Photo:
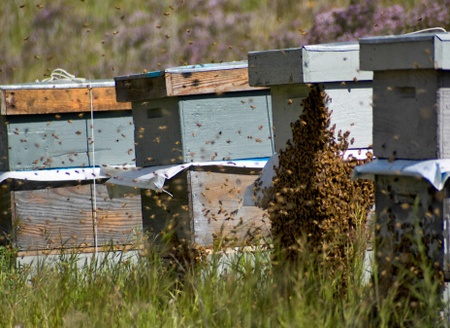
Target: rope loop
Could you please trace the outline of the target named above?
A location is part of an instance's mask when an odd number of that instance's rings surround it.
[[[54,70],[53,71],[48,78],[41,80],[43,81],[36,80],[36,82],[48,83],[49,82],[71,82],[82,83],[86,81],[86,79],[77,77],[74,75],[69,73],[65,70],[60,68],[58,68]]]

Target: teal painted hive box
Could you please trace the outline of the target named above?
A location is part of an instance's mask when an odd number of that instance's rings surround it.
[[[24,170],[31,170],[99,165],[134,165],[134,131],[130,103],[116,103],[114,83],[111,79],[107,81],[93,81],[84,83],[36,83],[0,86],[0,171]],[[91,108],[93,112],[93,121],[91,117]]]
[[[148,166],[212,160],[229,160],[247,158],[258,158],[270,156],[274,153],[270,91],[266,88],[253,88],[248,85],[247,62],[211,64],[170,68],[163,71],[115,77],[117,101],[131,102],[135,128],[136,166]]]

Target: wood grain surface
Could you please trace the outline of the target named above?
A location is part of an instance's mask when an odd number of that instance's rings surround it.
[[[0,90],[1,111],[1,115],[51,114],[75,112],[91,112],[91,98],[89,88],[69,88],[65,89],[59,88],[53,89],[38,89]],[[92,107],[94,111],[131,110],[131,103],[126,102],[120,103],[116,101],[115,87],[99,87],[97,88],[92,88]]]
[[[243,201],[246,188],[253,184],[258,176],[256,171],[248,169],[237,170],[224,168],[222,172],[214,167],[204,171],[194,170],[189,171],[190,179],[192,216],[194,235],[194,244],[210,247],[216,244],[242,246],[259,238],[268,236],[270,229],[270,222],[265,211],[255,206],[243,206]]]
[[[97,235],[98,245],[113,244],[123,245],[133,243],[133,238],[142,228],[141,200],[139,196],[131,197],[110,199],[105,185],[96,183],[96,211],[93,205],[93,195],[94,189],[92,184],[33,190],[12,191],[14,202],[12,224],[17,229],[15,233],[16,245],[19,251],[46,249],[55,249],[73,247],[94,247],[94,212],[97,219],[98,229]]]

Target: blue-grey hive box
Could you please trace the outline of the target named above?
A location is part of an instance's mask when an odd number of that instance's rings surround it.
[[[380,158],[401,159],[425,159],[450,158],[450,36],[445,33],[440,34],[419,34],[365,38],[360,40],[361,54],[361,69],[374,71],[373,98],[373,117],[374,155]]]
[[[116,77],[115,81],[118,101],[131,102],[135,127],[136,159],[137,166],[147,166],[202,161],[269,157],[274,153],[271,105],[268,88],[252,88],[248,84],[247,61],[227,63],[196,65],[170,68],[163,71]]]
[[[271,92],[274,134],[276,152],[284,148],[288,139],[292,139],[291,123],[297,120],[302,112],[302,101],[309,93],[309,84],[318,84],[322,85],[329,98],[326,105],[332,111],[331,124],[336,124],[336,130],[351,131],[350,138],[354,138],[355,142],[351,147],[355,149],[370,148],[372,143],[372,71],[361,71],[359,65],[359,43],[335,43],[333,44],[311,45],[295,48],[250,52],[248,56],[249,74],[249,83],[253,86],[263,86],[270,87]]]
[[[360,63],[362,69],[374,71],[373,88],[373,141],[374,154],[379,160],[369,164],[365,168],[373,168],[376,186],[376,234],[375,242],[377,251],[375,257],[380,275],[380,289],[384,294],[395,282],[399,268],[408,268],[416,264],[421,252],[416,240],[421,239],[425,257],[449,281],[450,271],[448,251],[449,183],[444,184],[438,188],[426,173],[436,169],[436,177],[445,176],[445,169],[441,171],[442,160],[450,157],[449,141],[450,137],[450,83],[450,36],[446,33],[419,33],[415,34],[364,38],[360,40]],[[426,164],[429,168],[413,174],[407,168]]]
[[[113,80],[102,81],[98,80],[84,83],[36,83],[0,86],[0,107],[1,111],[0,120],[0,170],[4,171],[21,170],[29,170],[70,167],[79,167],[106,164],[126,165],[134,165],[134,127],[129,103],[116,103],[114,84]],[[95,164],[91,153],[95,148]],[[91,121],[91,107],[94,113],[94,120]]]

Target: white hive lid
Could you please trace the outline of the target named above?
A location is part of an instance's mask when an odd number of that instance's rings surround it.
[[[327,82],[339,82],[337,83],[360,80],[371,81],[374,73],[370,72],[360,71],[359,66],[359,45],[356,41],[349,43],[336,43],[313,45],[307,45],[297,48],[293,48],[252,52],[248,53],[249,84],[253,86],[267,86],[289,84],[322,83]]]
[[[450,35],[447,33],[418,33],[392,36],[373,37],[360,39],[360,65],[361,69],[373,71],[398,70],[425,69],[447,70],[450,69]]]

